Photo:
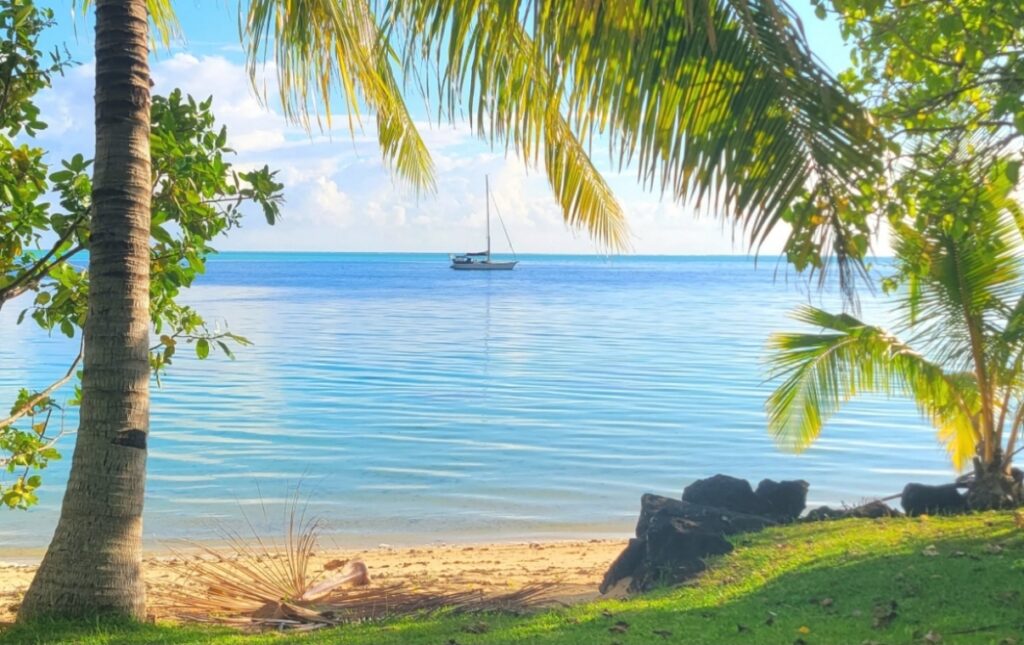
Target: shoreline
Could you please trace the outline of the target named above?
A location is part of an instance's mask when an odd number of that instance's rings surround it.
[[[367,552],[379,550],[398,550],[474,546],[495,546],[537,543],[544,544],[556,544],[569,542],[612,541],[624,542],[633,535],[635,520],[623,523],[610,523],[571,527],[577,530],[524,531],[507,534],[484,531],[465,533],[458,535],[442,533],[415,534],[406,532],[362,534],[322,529],[317,538],[322,550],[334,552]],[[217,537],[204,536],[196,539],[174,537],[166,538],[143,538],[142,552],[144,559],[170,557],[180,553],[192,553],[205,548],[230,549],[231,540],[223,535]],[[0,545],[0,573],[5,565],[38,565],[44,556],[50,537],[49,533],[37,546]],[[268,530],[266,534],[261,533],[258,538],[248,531],[243,532],[241,537],[245,543],[255,543],[259,540],[277,542],[281,539],[280,531]]]
[[[372,584],[403,584],[420,589],[442,592],[478,589],[486,593],[503,593],[534,584],[551,584],[551,601],[570,604],[599,597],[598,586],[607,568],[627,544],[627,537],[614,539],[587,538],[506,542],[477,542],[395,546],[383,544],[372,548],[333,548],[321,541],[322,548],[316,549],[310,568],[311,573],[326,571],[337,561],[362,560],[368,568]],[[203,548],[209,548],[232,559],[251,560],[238,557],[228,545],[197,542],[188,550],[145,552],[143,562],[150,614],[157,619],[174,619],[177,615],[171,599],[183,590],[201,591],[201,587],[189,578],[189,563],[201,554]],[[6,550],[0,553],[0,624],[13,621],[21,597],[30,583],[38,563],[14,563]],[[277,543],[267,545],[276,553],[283,551]]]

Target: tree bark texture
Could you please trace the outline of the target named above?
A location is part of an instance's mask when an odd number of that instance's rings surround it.
[[[145,590],[141,573],[141,540],[149,416],[149,254],[151,179],[149,138],[150,76],[148,65],[149,30],[146,0],[96,0],[95,158],[89,270],[90,283],[88,316],[84,326],[84,367],[79,429],[59,522],[47,552],[21,606],[18,620],[29,620],[45,616],[72,617],[117,614],[140,618],[145,616]]]

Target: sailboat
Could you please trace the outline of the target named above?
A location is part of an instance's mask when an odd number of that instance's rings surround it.
[[[486,211],[487,215],[487,247],[486,251],[449,255],[452,269],[461,270],[512,270],[518,263],[517,259],[510,261],[492,261],[490,226],[490,209],[491,201],[489,189],[489,178],[485,175],[485,185],[487,201]],[[511,249],[512,245],[499,211],[498,216]],[[515,258],[515,252],[512,248],[513,256]]]

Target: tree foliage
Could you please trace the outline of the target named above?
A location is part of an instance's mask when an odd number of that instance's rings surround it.
[[[78,153],[53,168],[46,163],[44,150],[31,144],[33,135],[46,127],[33,100],[70,61],[56,51],[45,64],[37,43],[40,32],[52,23],[52,12],[15,0],[0,0],[0,31],[4,32],[0,65],[0,141],[0,306],[22,306],[17,323],[32,322],[48,332],[77,337],[86,318],[89,277],[81,259],[88,250],[91,186],[89,159]],[[217,349],[230,357],[233,345],[249,343],[244,337],[209,324],[197,310],[180,302],[180,295],[204,270],[214,240],[240,225],[248,204],[259,208],[270,224],[279,216],[282,186],[268,167],[243,172],[232,167],[226,129],[217,127],[210,99],[198,101],[176,90],[166,97],[153,97],[151,142],[153,173],[150,314],[159,342],[150,349],[150,363],[157,375],[171,363],[179,346],[188,345],[202,359]],[[26,508],[35,502],[42,468],[59,456],[54,443],[61,432],[51,422],[62,415],[57,389],[76,379],[80,355],[69,357],[70,367],[63,377],[43,388],[35,384],[21,389],[5,418],[0,418],[0,473],[0,501],[10,508]],[[66,403],[77,403],[77,392]]]
[[[833,6],[841,22],[844,36],[853,46],[851,57],[853,67],[840,77],[846,86],[869,101],[878,120],[891,136],[897,153],[911,149],[924,139],[933,141],[956,136],[971,140],[978,156],[1006,151],[1024,135],[1024,103],[1020,100],[1024,89],[1024,5],[1014,0],[955,0],[947,3],[915,0],[833,0]],[[821,3],[818,10],[825,13],[825,4]]]
[[[1019,2],[992,0],[919,1],[915,0],[832,0],[847,39],[853,44],[852,68],[839,76],[846,87],[863,98],[888,140],[886,162],[853,207],[865,214],[884,218],[892,232],[895,269],[881,280],[884,291],[897,299],[898,336],[848,316],[834,316],[818,310],[801,310],[797,318],[825,330],[820,334],[780,334],[771,339],[773,373],[783,380],[768,402],[771,431],[790,447],[803,448],[817,437],[825,420],[845,401],[864,391],[907,395],[933,421],[957,468],[975,458],[976,472],[1008,472],[1024,426],[1024,214],[1018,201],[1024,132],[1024,9]]]
[[[898,335],[847,314],[835,315],[810,307],[799,310],[795,318],[824,332],[775,334],[770,341],[772,375],[783,380],[767,402],[770,431],[787,446],[801,450],[817,438],[825,422],[844,403],[859,394],[872,393],[909,396],[937,429],[939,441],[946,447],[955,466],[961,468],[976,455],[983,463],[1009,469],[1024,417],[1024,217],[1011,195],[1005,167],[997,167],[976,186],[978,178],[954,165],[937,169],[931,180],[949,187],[957,184],[972,200],[929,205],[928,213],[899,224],[894,233],[895,271],[887,277],[887,288],[895,293],[900,314]]]
[[[645,186],[703,206],[708,213],[734,221],[756,248],[780,222],[792,228],[786,252],[798,268],[823,267],[830,256],[842,260],[844,285],[852,284],[851,268],[867,249],[868,223],[844,201],[859,193],[861,180],[877,162],[878,140],[862,109],[847,97],[809,51],[795,12],[779,0],[740,0],[587,2],[478,0],[250,0],[243,25],[251,71],[273,51],[283,105],[305,118],[318,107],[330,112],[331,99],[339,89],[351,114],[357,112],[361,99],[374,110],[399,90],[391,72],[393,56],[401,61],[402,80],[436,105],[438,120],[468,119],[482,138],[515,151],[544,170],[567,223],[585,230],[609,248],[627,248],[630,239],[622,209],[590,158],[594,142],[607,141],[611,158],[621,167],[633,164]],[[378,127],[383,151],[400,168],[420,167],[426,161],[414,127]]]

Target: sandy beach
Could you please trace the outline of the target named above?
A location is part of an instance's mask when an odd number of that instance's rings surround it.
[[[340,561],[362,560],[369,569],[372,584],[404,583],[414,588],[436,590],[441,592],[478,589],[488,593],[508,592],[535,583],[555,584],[550,597],[564,603],[580,602],[598,596],[597,587],[608,566],[625,546],[625,540],[577,540],[509,543],[437,545],[402,548],[381,547],[358,550],[327,549],[316,552],[310,571],[319,572],[329,569]],[[170,598],[172,592],[193,589],[202,592],[188,577],[188,560],[197,557],[197,549],[149,555],[143,560],[150,615],[157,619],[174,619],[175,613]],[[22,558],[6,560],[0,551],[0,623],[13,620],[17,607],[35,572],[37,564],[25,564]],[[215,547],[218,553],[229,554],[227,548]]]

